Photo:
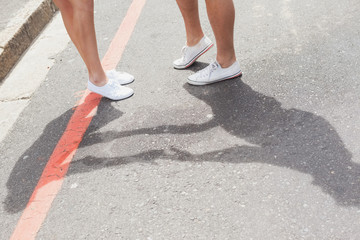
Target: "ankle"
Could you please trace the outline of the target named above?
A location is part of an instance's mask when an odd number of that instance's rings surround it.
[[[201,34],[201,35],[194,37],[195,36],[187,37],[187,41],[186,45],[190,47],[192,47],[199,43],[200,41],[204,36],[204,34]]]
[[[99,87],[101,87],[108,83],[108,78],[105,74],[103,75],[90,75],[89,78],[90,82]]]
[[[236,62],[236,58],[235,56],[227,57],[220,57],[218,55],[216,59],[217,61],[220,65],[223,68],[227,68],[229,67]]]

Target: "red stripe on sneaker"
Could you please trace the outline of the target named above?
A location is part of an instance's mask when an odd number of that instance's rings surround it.
[[[236,74],[225,79],[226,80],[236,78],[240,76],[242,76],[242,72],[241,72],[237,74]]]
[[[212,45],[208,46],[208,48],[192,60],[189,64],[184,67],[187,68],[192,65],[195,61],[208,51],[210,49],[214,46],[214,44],[210,44]]]
[[[84,135],[96,111],[101,99],[100,95],[86,91],[82,99],[71,118],[66,129],[54,150],[24,211],[11,237],[12,240],[35,239],[36,235],[45,219],[54,199],[60,190],[69,166]],[[129,40],[142,9],[145,4],[146,0],[134,0],[131,5],[102,62],[106,70],[114,69],[120,60],[126,45]]]

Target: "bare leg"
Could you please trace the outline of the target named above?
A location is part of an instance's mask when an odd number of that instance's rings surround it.
[[[54,0],[55,3],[59,8],[61,12],[65,26],[69,35],[80,54],[87,67],[89,75],[89,80],[97,86],[102,86],[106,84],[108,80],[100,62],[97,46],[94,22],[94,4],[93,0]]]
[[[232,65],[236,60],[233,38],[234,32],[235,11],[234,6],[232,0],[206,0],[207,11],[210,22],[216,39],[217,47],[217,60],[222,67],[226,68]]]
[[[193,46],[195,45],[203,38],[204,34],[201,27],[198,8],[198,0],[177,0],[177,3],[182,14],[184,21],[186,30],[187,44],[189,46]]]

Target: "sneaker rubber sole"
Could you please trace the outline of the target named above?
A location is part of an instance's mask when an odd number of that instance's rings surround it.
[[[209,45],[195,56],[188,64],[179,66],[174,65],[174,68],[177,69],[185,69],[189,67],[200,57],[210,49],[214,46],[214,43],[212,43]]]
[[[203,82],[193,81],[189,79],[188,80],[187,82],[192,85],[199,86],[207,85],[215,83],[222,81],[233,79],[238,78],[236,77],[241,77],[242,75],[242,71],[241,71],[237,73],[236,74],[219,79],[213,80],[214,81]]]

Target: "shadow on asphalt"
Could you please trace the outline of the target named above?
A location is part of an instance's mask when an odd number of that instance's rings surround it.
[[[97,139],[107,139],[111,141],[115,139],[136,135],[153,134],[188,134],[202,132],[215,127],[221,127],[229,133],[244,140],[258,147],[244,146],[236,146],[218,151],[210,152],[198,155],[174,148],[167,150],[153,150],[130,156],[115,158],[97,158],[90,156],[85,157],[73,163],[69,174],[92,171],[96,169],[136,162],[151,162],[157,159],[162,158],[183,161],[197,161],[238,163],[255,162],[264,163],[287,168],[311,175],[315,186],[319,186],[323,191],[333,197],[340,206],[360,206],[360,165],[351,161],[352,155],[345,147],[340,137],[331,125],[324,119],[311,113],[294,109],[287,109],[281,108],[281,104],[273,98],[254,91],[241,81],[235,79],[223,83],[200,87],[196,87],[185,84],[184,87],[190,94],[207,103],[212,109],[214,117],[208,122],[202,124],[168,125],[159,126],[154,128],[145,128],[132,131],[95,133],[90,140],[83,143],[87,145],[92,145],[98,143]]]
[[[47,125],[43,133],[31,147],[20,157],[12,171],[7,182],[8,194],[3,204],[6,211],[10,213],[16,213],[23,210],[28,202],[33,192],[52,153],[64,132],[73,114],[75,109],[70,109]],[[98,109],[98,113],[93,119],[93,124],[91,124],[87,130],[87,134],[97,130],[112,121],[122,116],[122,112],[121,112],[112,106],[110,101],[102,100],[99,105]]]
[[[197,155],[186,151],[175,148],[160,150],[156,149],[125,157],[109,158],[97,158],[90,155],[71,163],[68,175],[94,171],[99,169],[137,162],[145,162],[150,163],[160,158],[182,161],[198,161],[240,163],[254,162],[265,163],[298,171],[312,176],[314,185],[319,187],[327,194],[334,198],[339,205],[346,206],[360,206],[360,186],[359,182],[360,166],[351,161],[352,155],[345,147],[340,137],[331,125],[323,118],[308,112],[295,109],[284,109],[276,99],[256,92],[238,78],[221,83],[200,87],[191,86],[185,83],[184,87],[189,93],[210,106],[214,116],[210,121],[200,124],[168,125],[118,132],[114,131],[102,132],[95,132],[100,128],[119,117],[123,114],[111,106],[110,101],[102,100],[98,112],[87,131],[80,147],[93,145],[135,135],[188,134],[202,132],[219,126],[229,133],[257,146],[234,146],[229,148]],[[18,161],[10,176],[7,185],[9,191],[5,204],[5,209],[9,212],[13,213],[23,210],[30,197],[44,168],[44,162],[38,160],[40,154],[38,149],[47,149],[46,156],[40,155],[48,158],[64,130],[72,114],[70,110],[49,124],[40,138],[24,154]],[[203,68],[204,64],[197,64],[194,68]]]

